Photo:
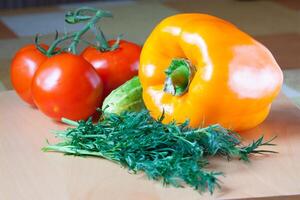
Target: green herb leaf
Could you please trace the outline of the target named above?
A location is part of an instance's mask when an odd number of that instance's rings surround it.
[[[53,151],[62,152],[69,155],[86,156],[95,156],[104,158],[120,164],[127,168],[135,173],[139,171],[144,171],[149,178],[155,180],[159,180],[166,184],[170,184],[176,187],[183,187],[188,184],[195,189],[201,191],[208,191],[212,194],[216,187],[220,187],[218,177],[223,174],[220,172],[209,171],[204,168],[208,165],[208,157],[220,155],[228,159],[237,158],[247,161],[249,160],[249,155],[253,153],[275,153],[271,151],[258,150],[258,147],[265,145],[275,145],[271,143],[274,138],[264,143],[262,137],[247,146],[241,146],[241,140],[237,134],[218,125],[213,125],[208,127],[195,129],[188,126],[188,121],[182,124],[178,124],[174,122],[167,124],[162,124],[160,120],[154,120],[146,109],[139,112],[124,112],[120,114],[104,113],[101,120],[97,123],[93,124],[91,119],[84,121],[80,121],[76,122],[65,119],[62,121],[76,128],[69,128],[64,131],[53,132],[64,141],[54,145],[49,145],[43,148],[44,151]]]

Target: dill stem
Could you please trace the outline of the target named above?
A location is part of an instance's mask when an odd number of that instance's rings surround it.
[[[66,124],[71,126],[75,126],[75,127],[79,126],[79,123],[75,121],[65,118],[62,118],[61,121]]]
[[[94,156],[101,157],[114,162],[118,163],[118,160],[116,159],[112,159],[111,157],[107,156],[106,157],[103,153],[99,152],[84,150],[77,149],[75,150],[72,149],[76,147],[68,146],[62,146],[50,145],[41,149],[45,152],[49,151],[53,151],[72,154],[76,155],[89,156]]]

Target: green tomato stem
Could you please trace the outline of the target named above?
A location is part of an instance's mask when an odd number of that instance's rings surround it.
[[[38,33],[35,38],[35,44],[37,49],[42,53],[48,57],[50,57],[61,52],[66,49],[63,48],[57,51],[55,50],[59,44],[74,37],[74,34],[68,35],[63,36],[65,37],[59,38],[58,35],[57,30],[56,32],[55,39],[47,50],[41,46],[39,41],[40,41]]]
[[[83,7],[74,11],[70,11],[66,13],[65,17],[65,21],[70,24],[73,24],[87,22],[84,27],[80,31],[70,34],[66,34],[62,37],[58,39],[58,34],[56,30],[55,40],[53,41],[48,50],[44,49],[39,43],[39,36],[37,35],[35,39],[35,44],[38,50],[42,53],[48,57],[61,53],[67,49],[73,53],[73,54],[77,54],[77,47],[80,41],[85,41],[80,38],[88,31],[92,30],[96,31],[96,38],[100,45],[93,46],[101,51],[112,51],[119,47],[120,38],[119,36],[115,43],[110,47],[103,33],[98,26],[96,29],[97,22],[103,17],[112,17],[111,12],[88,7]],[[72,41],[69,48],[63,48],[56,50],[57,46],[64,41],[72,39]]]
[[[47,50],[42,47],[39,42],[39,36],[40,35],[36,34],[35,38],[35,42],[34,40],[36,48],[43,54],[46,55]]]
[[[90,20],[92,17],[98,10],[94,8],[88,7],[82,7],[74,11],[68,11],[65,16],[65,21],[70,24],[74,24],[84,22]],[[87,15],[90,13],[91,13],[91,15]]]
[[[89,21],[86,25],[82,30],[78,32],[73,41],[75,41],[71,44],[70,48],[73,53],[77,52],[76,51],[76,47],[79,42],[82,35],[86,32],[91,29],[94,33],[96,37],[97,44],[95,48],[103,52],[109,51],[113,51],[119,47],[121,36],[119,36],[114,44],[110,46],[103,32],[100,28],[100,26],[96,27],[97,22],[103,17],[112,17],[112,14],[108,11],[102,10],[98,10],[93,8],[87,7],[83,7],[74,11],[70,11],[66,14],[65,19],[66,22],[70,24],[75,24],[84,22]]]
[[[49,57],[51,57],[53,55],[57,54],[57,52],[55,52],[56,47],[57,49],[58,44],[62,43],[63,42],[72,38],[74,38],[75,35],[73,34],[69,35],[65,35],[65,36],[61,38],[57,38],[51,45],[48,50],[47,50],[45,55]]]
[[[77,53],[77,47],[81,37],[89,30],[95,27],[95,25],[102,17],[112,17],[112,14],[109,11],[105,11],[105,10],[97,10],[97,11],[93,17],[91,17],[90,21],[89,20],[87,24],[84,27],[83,29],[75,33],[74,38],[70,46],[70,49],[72,53],[76,54]],[[107,48],[108,44],[106,40],[105,37],[102,36],[100,36],[101,41],[100,41],[102,45],[105,45],[104,48]],[[75,23],[78,23],[83,21],[80,21],[80,19],[76,21],[76,19],[78,19],[79,16],[73,16],[74,20],[73,20]],[[80,13],[79,11],[75,12],[75,15],[77,13],[77,15]],[[66,16],[66,19],[68,16]],[[84,17],[84,16],[81,16],[81,17]],[[84,21],[86,21],[85,19]],[[65,20],[68,21],[68,20]]]

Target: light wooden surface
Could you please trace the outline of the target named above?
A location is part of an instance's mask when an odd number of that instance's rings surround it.
[[[267,138],[275,135],[279,136],[275,142],[279,145],[271,148],[280,154],[265,156],[252,156],[252,163],[246,164],[236,160],[229,162],[218,158],[212,161],[211,168],[225,172],[226,177],[221,177],[222,183],[222,189],[217,191],[213,196],[206,194],[202,195],[190,188],[180,188],[164,187],[159,183],[147,180],[142,174],[136,175],[129,174],[126,170],[117,165],[105,160],[97,158],[85,158],[70,156],[64,156],[58,153],[44,153],[40,150],[46,143],[46,138],[54,143],[54,139],[49,130],[66,128],[63,125],[53,122],[35,109],[29,107],[22,102],[13,91],[0,93],[0,200],[36,200],[52,199],[61,200],[88,200],[92,199],[133,200],[190,199],[188,200],[199,199],[286,199],[293,200],[300,199],[300,111],[283,96],[277,99],[273,105],[271,113],[267,120],[260,126],[242,135],[248,139],[256,138],[261,134],[265,134]]]

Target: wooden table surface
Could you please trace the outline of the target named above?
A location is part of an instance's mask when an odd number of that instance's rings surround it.
[[[213,196],[206,194],[202,195],[190,188],[183,188],[164,187],[160,183],[147,180],[143,174],[133,175],[117,165],[103,159],[68,156],[58,153],[45,153],[40,150],[46,143],[46,138],[54,143],[55,139],[49,130],[66,128],[64,126],[47,118],[37,110],[26,105],[19,99],[13,91],[0,93],[0,200],[36,200],[52,199],[61,200],[85,200],[94,199],[131,200],[190,199],[257,199],[300,199],[300,112],[287,98],[280,96],[273,105],[271,113],[266,121],[258,127],[248,132],[242,133],[246,140],[257,138],[263,133],[267,138],[277,135],[276,146],[271,149],[279,152],[279,154],[264,156],[252,156],[252,163],[244,163],[236,160],[228,162],[219,158],[212,160],[211,168],[225,172],[225,177],[221,177],[222,189],[216,191]]]

